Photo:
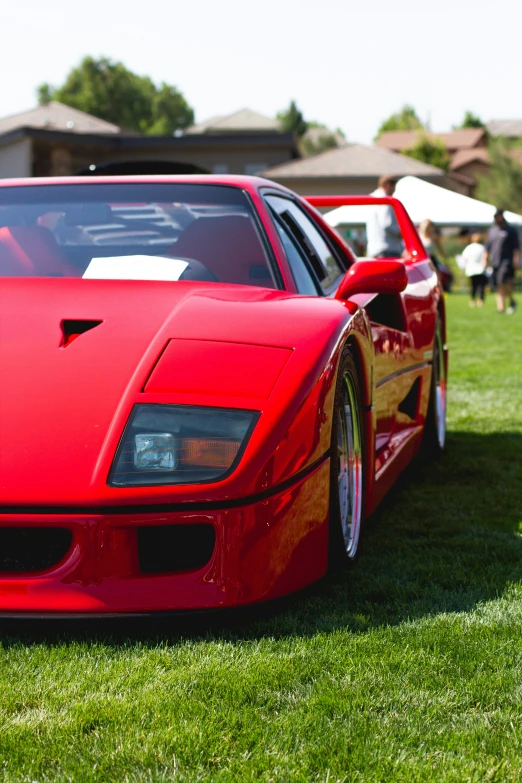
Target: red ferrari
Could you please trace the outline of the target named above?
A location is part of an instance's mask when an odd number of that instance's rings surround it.
[[[422,446],[435,453],[444,447],[447,359],[444,304],[437,275],[404,208],[398,200],[367,197],[300,197],[270,181],[247,177],[164,177],[13,180],[0,182],[0,356],[3,380],[0,392],[0,615],[98,615],[207,609],[260,602],[290,593],[320,578],[334,561],[351,561],[357,554],[361,525]],[[357,260],[315,209],[349,204],[392,204],[401,227],[405,251],[402,259]]]

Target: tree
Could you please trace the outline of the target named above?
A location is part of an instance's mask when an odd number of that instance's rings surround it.
[[[345,137],[344,132],[339,128],[332,132],[325,124],[313,121],[307,122],[307,131],[300,140],[299,145],[300,151],[303,157],[309,157],[337,147],[344,143]]]
[[[478,182],[475,197],[504,209],[517,212],[522,212],[522,166],[515,161],[509,154],[511,147],[505,139],[499,138],[489,142],[488,149],[491,169],[489,175],[477,175]]]
[[[402,150],[402,154],[406,155],[422,162],[435,166],[444,170],[448,169],[451,161],[451,157],[444,142],[440,139],[436,137],[431,138],[424,132],[420,132],[417,136],[415,143],[410,148]]]
[[[424,128],[413,107],[409,105],[404,105],[400,111],[392,115],[386,120],[382,122],[377,135],[377,139],[385,132],[392,131],[415,130],[423,130]]]
[[[325,124],[315,121],[311,121],[307,123],[307,130],[300,140],[299,147],[301,153],[303,157],[308,157],[319,154],[330,149],[337,148],[345,137],[343,132],[339,128],[335,131],[331,131]]]
[[[47,83],[42,83],[37,89],[37,93],[38,101],[39,105],[44,105],[49,103],[52,99],[53,88]]]
[[[61,87],[56,89],[47,84],[42,84],[38,89],[39,101],[45,103],[56,100],[127,129],[149,134],[161,134],[170,135],[179,129],[183,129],[194,122],[194,113],[182,94],[174,87],[163,83],[158,89],[149,77],[140,76],[127,69],[122,63],[103,58],[97,60],[91,57],[85,57],[78,67],[72,69]]]
[[[465,113],[464,118],[460,126],[454,126],[454,130],[464,129],[471,128],[479,128],[486,129],[486,127],[482,120],[479,117],[468,110]]]
[[[157,88],[152,103],[152,124],[147,131],[149,134],[168,135],[172,134],[175,130],[185,128],[194,123],[194,113],[191,107],[187,103],[184,97],[176,88],[163,82],[158,90]]]
[[[301,153],[304,157],[308,157],[319,154],[330,149],[338,148],[339,144],[335,134],[326,129],[324,133],[322,133],[315,138],[309,138],[305,135],[301,140],[299,146]]]
[[[308,124],[304,119],[303,115],[297,106],[294,100],[292,100],[287,110],[282,111],[277,114],[277,118],[279,121],[281,130],[284,132],[294,132],[298,137],[302,137],[308,128]]]

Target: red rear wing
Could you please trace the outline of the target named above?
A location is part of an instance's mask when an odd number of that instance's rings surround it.
[[[316,208],[335,208],[343,206],[391,205],[395,212],[399,226],[401,230],[405,248],[412,261],[416,261],[426,258],[426,251],[414,225],[401,201],[392,197],[377,197],[369,195],[365,196],[304,196],[305,200],[312,206]]]

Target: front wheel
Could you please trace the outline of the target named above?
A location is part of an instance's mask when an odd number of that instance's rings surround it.
[[[330,494],[330,566],[355,559],[358,549],[362,517],[363,465],[362,409],[360,387],[356,368],[351,353],[346,348],[341,358],[337,379],[332,427]]]

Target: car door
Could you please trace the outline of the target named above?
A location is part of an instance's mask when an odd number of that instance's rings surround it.
[[[399,410],[403,388],[406,384],[400,374],[407,365],[409,342],[403,303],[400,295],[364,295],[359,303],[365,306],[370,320],[375,353],[374,376],[375,383],[374,404],[376,415],[376,455],[386,459],[388,446],[400,427],[406,424],[408,417],[401,416]],[[313,293],[311,284],[304,287],[302,267],[306,267],[308,274],[307,281],[314,279],[315,294],[333,295],[344,273],[344,269],[332,244],[322,232],[321,227],[290,198],[269,194],[265,197],[273,216],[294,275],[297,289],[300,293]],[[346,267],[352,259],[345,258]]]
[[[368,213],[365,209],[380,205],[393,207],[401,230],[404,246],[404,261],[409,284],[403,293],[395,295],[363,295],[354,297],[358,304],[365,307],[371,322],[375,350],[374,387],[374,401],[377,419],[376,440],[376,475],[385,470],[386,466],[411,437],[420,432],[426,410],[429,389],[436,304],[435,299],[438,295],[438,286],[434,280],[436,276],[415,228],[402,204],[392,197],[377,198],[370,196],[314,196],[305,198],[315,208],[355,207],[358,215],[357,222],[363,223]]]

